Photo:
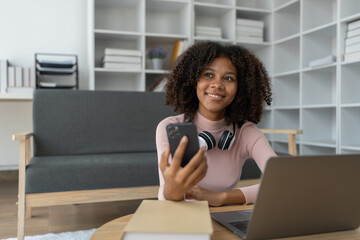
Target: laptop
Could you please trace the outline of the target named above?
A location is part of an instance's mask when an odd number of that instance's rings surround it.
[[[243,239],[264,239],[286,237],[355,229],[360,225],[360,155],[332,155],[330,156],[308,156],[278,157],[269,159],[262,177],[259,192],[253,210],[248,210],[211,213],[212,218]]]

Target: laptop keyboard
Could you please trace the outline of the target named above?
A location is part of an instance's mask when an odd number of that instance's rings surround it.
[[[248,229],[249,223],[249,221],[237,221],[233,222],[230,222],[228,223],[235,227],[239,229],[242,232],[246,234]]]

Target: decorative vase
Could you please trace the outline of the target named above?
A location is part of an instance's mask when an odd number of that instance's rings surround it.
[[[162,69],[163,59],[159,58],[153,58],[151,59],[152,69],[156,70],[160,70]]]

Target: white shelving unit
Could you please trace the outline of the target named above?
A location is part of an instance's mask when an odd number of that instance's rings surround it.
[[[231,42],[245,46],[255,52],[263,61],[270,73],[272,69],[271,48],[272,26],[271,22],[272,6],[269,0],[257,0],[251,1],[241,0],[114,0],[91,0],[88,5],[89,19],[89,46],[90,90],[125,90],[146,91],[153,81],[162,76],[170,68],[170,61],[174,44],[179,40],[187,40],[190,45],[199,41],[204,41],[210,38],[196,37],[194,32],[195,26],[220,27],[222,32],[222,37],[217,41],[224,42]],[[101,63],[105,48],[121,48],[138,50],[142,51],[142,69],[137,71],[111,70],[102,68]],[[236,41],[236,29],[235,22],[237,17],[265,21],[264,43],[252,43]],[[153,47],[160,47],[167,51],[167,55],[164,61],[164,70],[152,70],[146,53]]]
[[[174,43],[179,40],[187,40],[191,44],[209,39],[195,36],[195,26],[219,27],[223,33],[219,42],[229,42],[245,46],[254,52],[263,62],[272,79],[274,100],[272,106],[265,109],[262,121],[257,125],[262,128],[280,128],[303,129],[303,134],[297,136],[297,148],[299,154],[304,155],[346,153],[360,153],[360,112],[360,61],[344,62],[343,57],[347,23],[360,18],[360,1],[356,0],[194,0],[90,0],[89,5],[89,34],[90,90],[126,90],[145,91],[151,83],[167,71]],[[105,47],[133,49],[142,51],[142,70],[132,71],[109,70],[101,68],[101,60]],[[264,43],[236,42],[236,18],[244,18],[264,21]],[[163,70],[151,70],[147,54],[151,47],[162,47],[168,52]],[[287,136],[267,134],[275,152],[287,152]],[[309,67],[310,62],[331,55],[336,56],[336,61],[327,65],[316,67]]]
[[[275,128],[294,128],[303,130],[303,134],[297,137],[297,146],[300,155],[310,155],[344,153],[360,153],[360,128],[356,123],[360,122],[360,97],[358,93],[360,86],[360,61],[344,62],[343,57],[347,23],[360,18],[360,2],[355,0],[273,0],[273,22],[274,26],[273,37],[273,81],[274,103],[271,109],[271,114],[267,114],[265,118],[265,125]],[[269,136],[274,149],[278,152],[287,152],[285,137]],[[331,55],[336,56],[336,61],[330,64],[317,67],[309,67],[310,61],[326,57]]]

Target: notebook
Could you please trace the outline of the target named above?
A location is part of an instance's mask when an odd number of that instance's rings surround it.
[[[262,179],[255,206],[252,210],[211,213],[212,218],[236,234],[244,239],[264,239],[294,236],[337,231],[356,229],[360,223],[360,155],[332,155],[330,156],[296,156],[271,158],[267,163]]]

